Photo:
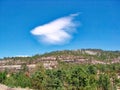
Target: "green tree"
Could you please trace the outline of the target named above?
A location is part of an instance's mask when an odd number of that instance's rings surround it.
[[[32,87],[35,89],[44,90],[45,86],[46,77],[45,77],[44,73],[40,72],[42,71],[39,71],[35,72],[32,76]]]
[[[97,72],[97,68],[95,66],[91,65],[89,66],[88,67],[88,73],[91,74],[96,74]]]
[[[106,74],[101,74],[99,78],[98,84],[101,89],[102,87],[102,90],[110,90],[111,87],[109,86],[111,86],[110,81],[110,79],[108,75]]]
[[[7,72],[5,70],[4,72],[0,72],[0,83],[4,83],[3,82],[6,78]]]

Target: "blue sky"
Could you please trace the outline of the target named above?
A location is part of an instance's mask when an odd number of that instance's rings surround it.
[[[57,50],[71,49],[92,48],[96,48],[106,50],[120,50],[120,1],[118,0],[0,0],[0,57],[14,56],[25,55],[33,55],[38,53],[42,53]]]

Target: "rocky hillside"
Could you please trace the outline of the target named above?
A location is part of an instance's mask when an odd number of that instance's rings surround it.
[[[0,60],[0,83],[5,85],[0,85],[1,89],[0,90],[27,90],[27,86],[28,87],[35,90],[85,90],[119,90],[120,88],[120,51],[105,51],[97,49],[83,49],[81,50],[72,50],[56,51],[40,55],[38,54],[34,56],[30,57],[7,57],[3,59]],[[22,88],[17,88],[17,87],[21,87]]]
[[[5,58],[0,60],[0,70],[3,70],[7,68],[8,69],[17,69],[17,70],[21,69],[22,64],[23,65],[27,65],[29,69],[33,69],[36,65],[36,64],[41,63],[43,63],[44,67],[50,69],[57,67],[57,63],[60,62],[72,63],[83,64],[107,64],[116,63],[120,63],[120,51],[105,51],[98,49],[82,49],[78,50],[67,50],[59,51],[55,51],[48,53],[47,53],[40,55],[38,54],[34,56],[30,57],[5,57]]]

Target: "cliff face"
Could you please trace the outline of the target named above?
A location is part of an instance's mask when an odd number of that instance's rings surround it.
[[[107,64],[116,63],[120,63],[120,52],[118,51],[104,51],[97,49],[84,49],[82,50],[72,50],[56,51],[52,52],[43,54],[44,55],[37,55],[30,57],[13,57],[5,58],[1,60],[0,61],[0,70],[10,69],[11,70],[19,70],[23,67],[22,66],[26,65],[28,68],[30,70],[35,68],[36,64],[41,63],[42,63],[45,68],[48,69],[56,68],[58,64],[58,62],[72,63],[81,64]]]

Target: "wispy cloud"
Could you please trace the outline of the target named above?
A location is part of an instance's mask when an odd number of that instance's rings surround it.
[[[71,14],[68,16],[64,16],[66,17],[59,18],[48,23],[43,25],[41,25],[37,27],[32,30],[31,29],[31,33],[35,36],[37,36],[37,37],[40,42],[44,42],[44,43],[57,45],[60,44],[64,44],[68,42],[69,42],[72,37],[72,35],[76,30],[77,24],[74,20],[75,17],[79,15],[78,13],[74,13],[76,14]]]

